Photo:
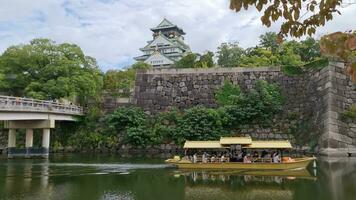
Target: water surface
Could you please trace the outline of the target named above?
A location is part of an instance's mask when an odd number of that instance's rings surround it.
[[[304,171],[280,172],[243,171],[239,170],[227,171],[193,171],[179,170],[164,164],[160,159],[126,159],[115,156],[101,155],[52,155],[49,160],[33,159],[12,159],[0,158],[0,199],[96,199],[124,199],[153,200],[166,199],[173,200],[177,199],[211,200],[216,199],[223,200],[227,199],[252,200],[266,199],[301,200],[311,199],[316,200],[350,200],[356,198],[356,158],[340,158],[328,159],[318,158],[317,169],[310,168]]]

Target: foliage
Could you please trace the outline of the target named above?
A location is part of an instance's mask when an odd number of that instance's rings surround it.
[[[344,111],[341,115],[341,119],[345,120],[349,119],[353,121],[356,121],[356,104],[351,105],[346,111]]]
[[[178,61],[174,64],[176,68],[194,68],[195,63],[197,59],[197,58],[196,54],[192,53],[190,53],[188,54],[183,57]]]
[[[115,93],[120,92],[119,95],[123,96],[121,97],[126,97],[130,95],[130,91],[134,86],[135,79],[137,70],[143,70],[150,69],[152,66],[146,63],[142,62],[136,62],[128,68],[124,70],[109,70],[105,73],[104,78],[104,89],[111,92],[111,93]]]
[[[205,53],[206,54],[201,55],[199,60],[194,64],[194,68],[209,68],[214,67],[214,60],[213,62],[214,53],[209,51]]]
[[[125,70],[109,70],[105,73],[104,78],[104,89],[111,92],[118,92],[118,90],[127,91],[134,87],[135,75],[136,71],[131,69],[127,69]]]
[[[277,49],[279,46],[278,39],[278,35],[274,32],[266,32],[265,34],[261,35],[260,36],[260,46],[270,50],[273,52],[271,53],[275,53]]]
[[[178,126],[181,122],[182,118],[184,117],[184,113],[183,113],[176,109],[172,109],[172,110],[167,112],[163,112],[159,114],[154,118],[152,128],[153,134],[157,136],[157,140],[165,143],[169,143],[173,141],[178,142],[182,141],[183,138],[177,130],[178,130]]]
[[[209,68],[214,67],[213,56],[215,55],[211,52],[209,51],[204,54],[200,56],[197,56],[197,54],[191,53],[190,53],[186,55],[174,64],[175,67],[178,68]]]
[[[175,136],[176,141],[179,145],[186,140],[215,140],[222,136],[227,134],[227,132],[222,125],[224,125],[219,112],[215,109],[205,108],[201,106],[197,106],[192,108],[188,109],[184,112],[184,117],[180,121],[178,127],[177,136]]]
[[[143,112],[143,110],[137,107],[120,107],[112,113],[107,116],[105,120],[107,127],[108,128],[112,130],[112,131],[108,133],[115,134],[121,134],[129,128],[134,127],[141,127],[146,125],[147,121],[147,114]]]
[[[279,66],[282,67],[282,71],[289,75],[300,75],[307,69],[309,65],[315,65],[321,63],[320,67],[324,67],[323,63],[317,61],[326,60],[320,55],[319,41],[309,37],[304,40],[298,41],[291,40],[280,43],[277,42],[277,34],[272,32],[268,32],[260,36],[260,43],[258,46],[245,49],[239,47],[237,43],[228,43],[230,44],[223,43],[218,49],[217,55],[218,59],[218,64],[223,67],[267,67]]]
[[[240,47],[239,47],[238,43],[234,42],[236,43],[222,43],[218,48],[217,54],[218,58],[218,65],[222,67],[235,67],[239,66],[240,62],[239,62],[241,58],[244,54],[244,49]]]
[[[333,15],[335,12],[340,13],[337,9],[341,6],[342,0],[336,0],[330,1],[326,0],[316,1],[315,0],[306,2],[301,0],[289,1],[271,0],[267,1],[247,0],[230,0],[230,9],[234,10],[238,13],[242,7],[246,10],[250,7],[254,7],[259,11],[264,13],[261,19],[263,25],[270,27],[272,23],[283,18],[284,20],[280,28],[279,34],[280,38],[290,35],[296,37],[300,37],[307,34],[310,36],[315,34],[316,28],[320,26],[324,26],[326,22],[333,19]],[[301,13],[305,8],[302,4],[305,4],[307,13],[301,15]]]
[[[152,66],[144,62],[138,61],[140,62],[137,62],[133,64],[132,64],[130,68],[134,70],[144,70],[152,68]]]
[[[238,85],[234,85],[229,81],[226,80],[221,88],[215,92],[215,99],[218,105],[222,106],[229,105],[233,105],[241,101],[244,97],[239,86]]]
[[[249,124],[253,123],[266,124],[270,123],[274,116],[282,110],[283,100],[280,90],[278,86],[274,84],[269,84],[265,81],[261,80],[257,80],[255,84],[254,88],[247,92],[243,93],[240,90],[237,86],[232,86],[232,83],[225,82],[224,86],[216,92],[216,100],[218,104],[224,106],[220,108],[222,113],[226,113],[225,120],[227,125],[231,127],[237,127],[243,124]]]
[[[323,36],[320,41],[320,46],[321,52],[324,56],[337,58],[342,60],[342,61],[346,62],[347,71],[351,77],[353,82],[356,82],[356,31],[351,31],[347,33],[337,32],[327,35]]]
[[[68,98],[74,100],[76,97],[79,103],[84,104],[90,99],[98,99],[102,86],[102,76],[95,59],[85,55],[78,45],[66,43],[58,44],[48,39],[34,39],[29,44],[13,46],[9,47],[0,57],[0,86],[0,90],[5,92],[10,95],[19,96],[26,96],[41,99],[53,99]]]
[[[102,134],[96,132],[90,131],[85,131],[81,130],[72,135],[69,139],[69,145],[77,148],[81,150],[84,149],[90,149],[94,150],[101,147],[101,145],[103,142],[103,138]]]

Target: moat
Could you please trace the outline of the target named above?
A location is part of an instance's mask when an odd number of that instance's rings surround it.
[[[356,158],[318,158],[316,170],[309,166],[308,171],[295,171],[287,173],[236,171],[183,171],[164,164],[162,159],[140,158],[120,158],[115,155],[92,155],[74,154],[66,155],[52,154],[48,160],[36,159],[12,159],[0,158],[0,199],[100,199],[142,199],[146,200],[167,199],[252,199],[297,200],[301,199],[326,200],[352,200],[356,194]]]

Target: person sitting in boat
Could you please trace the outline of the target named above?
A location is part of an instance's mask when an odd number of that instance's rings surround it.
[[[243,161],[245,163],[251,163],[250,155],[248,154],[244,156]]]
[[[261,154],[261,158],[266,158],[266,157],[268,154],[269,153],[265,150],[263,150]]]
[[[207,163],[207,156],[208,156],[206,152],[204,152],[202,156],[202,161],[203,163]]]
[[[197,161],[197,156],[196,152],[193,156],[193,163],[196,163]]]
[[[210,158],[212,164],[213,163],[214,163],[216,159],[215,155],[212,155],[211,160]]]
[[[225,162],[225,158],[224,154],[223,154],[220,159],[221,164],[223,162]]]
[[[257,151],[254,151],[253,156],[253,158],[259,158],[259,155]]]
[[[280,162],[280,158],[278,152],[275,152],[273,155],[273,162],[275,163],[279,163]]]

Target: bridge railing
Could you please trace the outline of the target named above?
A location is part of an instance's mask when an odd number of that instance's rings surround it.
[[[80,107],[75,105],[68,104],[70,105],[55,102],[51,101],[40,100],[28,98],[15,97],[9,96],[1,96],[0,94],[0,110],[13,111],[18,111],[39,112],[45,112],[58,113],[74,115],[82,115],[84,110]]]

